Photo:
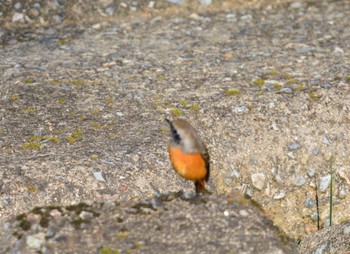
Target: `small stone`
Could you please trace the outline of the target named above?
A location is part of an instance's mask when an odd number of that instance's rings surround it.
[[[330,142],[327,137],[323,137],[323,141],[322,139],[323,144],[328,145],[326,146],[330,145]]]
[[[301,8],[302,7],[302,3],[300,2],[294,2],[290,4],[290,8],[295,9]]]
[[[171,3],[176,4],[182,6],[184,5],[185,0],[165,0]]]
[[[81,211],[81,214],[80,212],[79,217],[83,220],[91,220],[93,217],[93,213],[85,211]]]
[[[345,235],[350,233],[350,226],[347,226],[343,228],[343,234]]]
[[[317,156],[319,152],[319,149],[317,148],[313,148],[312,150],[312,154],[315,156]]]
[[[237,178],[238,180],[240,177],[240,173],[238,172],[234,166],[232,166],[230,170],[230,176],[233,177]]]
[[[22,6],[23,5],[19,2],[17,2],[14,6],[16,10],[20,9]]]
[[[268,106],[270,109],[275,108],[275,106],[276,106],[274,102],[270,102],[269,101]]]
[[[149,8],[154,8],[155,4],[155,2],[154,1],[150,1],[148,5]]]
[[[323,245],[318,246],[314,253],[317,254],[322,254],[326,253],[327,248],[329,243],[328,242],[328,241],[322,244]]]
[[[43,233],[39,233],[35,235],[31,235],[27,236],[26,242],[29,247],[35,249],[40,249],[43,244],[45,240],[45,234]]]
[[[321,192],[325,192],[329,186],[329,185],[331,181],[331,176],[329,173],[328,175],[320,177],[320,184],[319,189]]]
[[[324,83],[320,85],[322,89],[323,88],[326,89],[330,89],[332,87],[331,84],[327,83]]]
[[[105,9],[105,13],[109,15],[109,16],[113,16],[115,12],[115,6],[110,6]]]
[[[259,190],[262,190],[265,184],[266,178],[265,174],[263,173],[254,173],[256,174],[252,174],[251,177],[252,182],[253,186]]]
[[[238,106],[236,107],[235,107],[234,111],[236,112],[234,113],[241,114],[249,112],[249,110],[246,106]]]
[[[312,199],[311,198],[307,198],[304,204],[305,207],[309,208],[313,207],[314,204]]]
[[[95,178],[97,181],[106,182],[106,178],[104,173],[100,171],[95,171],[97,172],[93,172],[93,174]]]
[[[285,197],[285,193],[283,192],[278,192],[274,194],[273,199],[278,200],[283,199]]]
[[[57,15],[53,15],[52,18],[55,23],[58,24],[62,23],[63,19],[64,18],[60,15],[56,14]]]
[[[300,186],[304,185],[307,181],[303,176],[295,176],[293,180],[293,184],[296,186]]]
[[[336,46],[333,52],[334,53],[344,54],[344,50],[341,48],[337,46]]]
[[[16,12],[15,12],[12,18],[12,22],[22,22],[23,24],[24,20],[24,14]]]
[[[232,182],[232,178],[230,177],[226,177],[224,180],[225,184],[228,186],[230,186]]]
[[[212,0],[197,0],[199,1],[201,5],[206,6],[210,5],[212,2]]]
[[[245,210],[240,210],[239,213],[242,217],[245,217],[249,215],[249,213]]]
[[[310,216],[311,218],[314,222],[318,220],[318,213],[317,212],[313,212]]]
[[[341,189],[338,194],[338,196],[340,199],[344,199],[346,196],[346,191],[343,189]]]
[[[307,171],[308,176],[310,177],[314,177],[315,173],[315,169],[313,168],[308,168]]]
[[[286,94],[291,94],[292,93],[292,89],[287,87],[281,89],[280,88],[279,93]]]
[[[293,142],[295,143],[291,143],[288,145],[288,149],[291,151],[293,151],[299,149],[301,146],[299,142]]]

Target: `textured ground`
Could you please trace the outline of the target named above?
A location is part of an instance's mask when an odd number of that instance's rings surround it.
[[[177,177],[170,167],[166,151],[169,135],[164,118],[185,117],[196,127],[208,146],[212,161],[212,177],[209,184],[211,190],[220,194],[239,189],[259,202],[273,222],[295,240],[316,231],[315,214],[315,183],[319,188],[321,227],[328,224],[330,175],[331,167],[334,172],[333,186],[334,196],[333,222],[337,224],[349,220],[348,208],[350,204],[349,117],[350,81],[349,40],[350,6],[347,1],[327,1],[273,2],[252,2],[251,6],[222,5],[215,8],[184,8],[175,12],[143,12],[123,17],[77,23],[69,22],[56,25],[31,26],[21,21],[21,29],[14,28],[13,19],[4,15],[5,25],[0,30],[0,154],[0,219],[33,209],[36,205],[67,205],[85,200],[131,200],[153,196],[151,183],[162,191],[192,190],[192,184]]]

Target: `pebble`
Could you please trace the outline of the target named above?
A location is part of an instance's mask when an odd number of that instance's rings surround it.
[[[15,12],[12,18],[12,22],[24,22],[24,14],[16,12]]]
[[[31,235],[27,236],[26,242],[29,247],[35,249],[40,249],[43,244],[45,240],[45,234],[43,233],[39,233],[35,235]]]
[[[313,221],[316,222],[318,219],[318,213],[317,212],[313,212],[310,216]]]
[[[212,4],[212,0],[199,0],[200,4],[204,6],[208,6],[208,5]]]
[[[318,247],[314,253],[317,254],[322,254],[327,252],[327,248],[329,243],[328,241]]]
[[[278,192],[274,194],[273,199],[278,200],[283,199],[285,196],[286,195],[285,192]]]
[[[280,88],[279,93],[286,94],[291,94],[292,93],[292,89],[287,87],[281,89]]]
[[[259,190],[262,190],[265,184],[266,178],[265,174],[263,173],[254,173],[256,174],[252,174],[251,177],[252,182],[253,186]]]
[[[307,181],[303,176],[295,176],[293,180],[293,184],[296,186],[300,186],[304,185]]]
[[[307,171],[308,176],[310,177],[314,177],[315,173],[315,169],[313,168],[308,168]]]
[[[309,208],[313,207],[314,203],[313,205],[313,199],[309,198],[308,197],[305,201],[304,206],[308,208]]]
[[[100,171],[95,171],[97,172],[93,172],[93,174],[95,178],[97,181],[106,182],[106,178],[104,173]]]
[[[291,151],[293,151],[299,149],[301,146],[299,142],[293,142],[295,143],[291,143],[288,145],[288,149]]]
[[[23,5],[19,2],[17,2],[14,6],[16,10],[20,9],[22,6]]]
[[[290,4],[290,8],[295,9],[301,8],[302,7],[302,3],[300,2],[294,2]]]
[[[239,213],[242,217],[245,217],[249,215],[249,213],[245,210],[240,210]]]
[[[322,192],[326,192],[326,191],[328,188],[331,181],[331,175],[330,174],[320,177],[320,183],[319,190]]]
[[[165,0],[168,2],[182,6],[184,5],[185,0]]]
[[[347,226],[343,228],[343,234],[345,235],[350,233],[350,226]]]
[[[233,181],[231,177],[226,177],[224,180],[225,184],[228,186],[230,186],[232,182]]]
[[[328,145],[326,146],[330,145],[330,142],[327,137],[323,137],[323,141],[322,139],[323,144]]]
[[[234,166],[232,166],[230,170],[230,176],[233,177],[237,178],[238,180],[240,177],[240,173],[238,172]]]
[[[235,107],[234,111],[236,112],[234,113],[241,114],[249,112],[249,110],[246,106],[238,106],[236,107]]]
[[[312,150],[312,154],[315,156],[317,156],[319,152],[319,149],[317,148],[313,148]]]
[[[85,211],[81,211],[81,214],[80,212],[79,217],[83,220],[89,220],[93,219],[93,213]]]

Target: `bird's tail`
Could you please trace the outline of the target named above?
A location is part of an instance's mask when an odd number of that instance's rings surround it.
[[[198,180],[196,181],[195,182],[195,189],[197,194],[204,191],[205,189],[205,180]]]

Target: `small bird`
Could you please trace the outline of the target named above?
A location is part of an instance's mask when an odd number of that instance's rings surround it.
[[[205,184],[209,179],[210,172],[209,155],[206,147],[194,128],[186,121],[182,119],[177,119],[173,121],[166,120],[170,125],[172,140],[169,145],[169,152],[170,160],[174,169],[179,175],[188,180],[194,181],[195,186],[195,190],[197,194],[205,190]]]

